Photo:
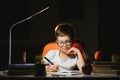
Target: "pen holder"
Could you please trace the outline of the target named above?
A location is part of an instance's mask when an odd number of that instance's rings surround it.
[[[35,64],[35,76],[46,76],[46,73],[45,64]]]

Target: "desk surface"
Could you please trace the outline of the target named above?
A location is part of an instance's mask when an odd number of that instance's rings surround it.
[[[12,80],[18,79],[16,80],[22,79],[22,80],[26,79],[33,80],[38,79],[42,79],[40,78],[44,79],[44,78],[49,80],[54,78],[55,79],[59,80],[60,79],[68,79],[66,80],[71,79],[69,80],[76,79],[76,80],[79,79],[88,79],[93,80],[97,79],[102,80],[107,79],[112,80],[113,79],[118,80],[116,79],[120,80],[120,75],[112,74],[103,74],[91,73],[91,75],[80,74],[78,75],[73,75],[61,76],[48,74],[45,76],[40,76],[42,77],[31,75],[23,75],[11,76],[4,73],[4,71],[0,71],[0,79],[5,80],[11,79],[9,80],[13,79]]]

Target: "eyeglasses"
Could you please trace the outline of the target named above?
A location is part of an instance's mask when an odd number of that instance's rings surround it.
[[[61,41],[59,42],[58,40],[58,45],[60,46],[64,46],[65,43],[66,46],[70,46],[72,43],[72,41],[64,41],[66,42]]]

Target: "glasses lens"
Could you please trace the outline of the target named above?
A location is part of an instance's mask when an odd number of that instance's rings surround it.
[[[64,41],[66,42],[61,41],[59,42],[58,43],[59,46],[63,46],[65,44],[67,46],[71,45],[73,43],[70,41]]]

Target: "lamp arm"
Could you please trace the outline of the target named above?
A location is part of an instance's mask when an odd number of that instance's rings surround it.
[[[31,16],[28,17],[20,21],[15,23],[10,27],[9,32],[9,66],[11,63],[11,52],[12,52],[11,48],[12,44],[11,46],[11,40],[12,30],[16,25],[26,21],[41,13],[48,9],[49,7],[49,6],[36,13]]]

